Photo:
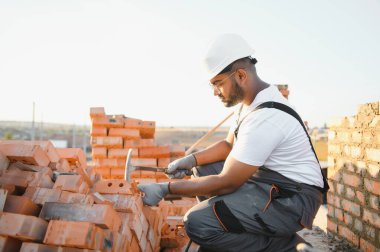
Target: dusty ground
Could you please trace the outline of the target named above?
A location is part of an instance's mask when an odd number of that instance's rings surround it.
[[[312,244],[316,251],[322,251],[320,252],[328,251],[351,252],[355,252],[360,251],[352,247],[344,240],[340,239],[327,235],[326,227],[327,225],[327,205],[322,205],[314,221],[314,225],[312,230],[305,229],[297,233],[308,242]]]

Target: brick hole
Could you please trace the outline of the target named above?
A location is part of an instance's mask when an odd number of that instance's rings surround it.
[[[124,185],[125,184],[121,183],[120,182],[119,187],[123,187]]]
[[[112,185],[112,183],[110,181],[108,184],[108,187],[111,187]]]

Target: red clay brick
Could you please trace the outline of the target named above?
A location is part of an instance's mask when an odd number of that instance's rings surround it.
[[[343,211],[340,209],[335,209],[335,216],[338,220],[343,222]]]
[[[132,195],[131,187],[130,183],[129,183],[122,179],[110,179],[106,180],[99,180],[99,181],[95,183],[93,188],[94,192],[98,192],[104,194],[123,194]]]
[[[368,211],[370,210],[364,209],[363,214],[363,221],[367,221],[368,222],[372,225],[378,228],[380,228],[380,216],[378,212]]]
[[[4,174],[0,177],[0,184],[9,185],[13,185],[17,187],[17,188],[21,188],[25,189],[28,185],[28,180],[24,178],[16,177]]]
[[[353,224],[353,220],[352,216],[345,212],[344,214],[344,218],[343,219],[345,223],[349,226],[351,226]]]
[[[125,159],[126,159],[129,149],[119,149],[113,148],[115,149],[109,149],[108,152],[108,158]],[[139,153],[137,148],[133,148],[132,151],[132,157],[138,157],[138,153]]]
[[[40,188],[36,187],[28,187],[25,192],[23,196],[30,198],[35,204],[42,205],[46,203],[47,202],[57,202],[59,199],[61,194],[61,190],[57,189]]]
[[[62,246],[75,247],[89,249],[103,249],[104,231],[100,228],[96,226],[92,223],[86,222],[79,222],[56,220],[51,220],[48,227],[44,241],[45,244]]]
[[[130,226],[130,218],[131,214],[129,213],[118,212],[118,214],[121,220],[121,224],[122,223],[118,232],[121,234],[126,235],[127,239],[128,239],[129,243],[131,243],[132,237],[132,232]]]
[[[124,122],[122,118],[113,118],[109,116],[105,117],[92,118],[92,125],[96,127],[117,128],[120,128],[124,127]]]
[[[125,140],[136,140],[140,139],[140,134],[139,130],[135,129],[117,128],[110,128],[109,131],[108,136],[112,136],[121,137]]]
[[[125,175],[125,168],[114,168],[110,169],[111,174],[111,178],[114,179],[124,179]]]
[[[140,149],[139,153],[139,157],[144,158],[170,158],[170,151],[169,146],[157,146],[153,147],[149,147],[141,149]]]
[[[140,177],[140,178],[144,178],[145,180],[145,178],[150,179],[156,179],[156,172],[152,171],[147,171],[141,170]]]
[[[22,245],[20,252],[99,252],[99,250],[93,250],[77,248],[67,247],[58,246],[42,244],[26,242],[23,242]]]
[[[105,117],[105,111],[104,107],[91,107],[90,110],[90,117],[92,118],[101,117]]]
[[[103,159],[107,158],[107,148],[103,147],[93,147],[92,150],[92,158],[95,159]]]
[[[30,198],[23,196],[8,195],[4,206],[4,212],[7,212],[21,214],[25,215],[38,216],[38,215],[40,211],[40,207],[35,204]]]
[[[84,170],[87,166],[86,158],[84,152],[81,148],[58,148],[57,151],[60,157],[61,158],[65,159],[72,165],[76,165],[78,161],[79,163]]]
[[[112,232],[112,238],[111,236],[112,246],[112,252],[128,251],[130,242],[127,236],[119,233],[117,232]],[[107,231],[109,232],[110,231],[106,230]]]
[[[107,132],[108,132],[106,127],[92,127],[90,132],[90,136],[92,137],[99,136],[107,136]]]
[[[41,210],[40,217],[47,220],[56,219],[60,219],[70,221],[82,221],[94,223],[103,228],[108,228],[112,230],[118,230],[120,226],[121,221],[115,210],[111,206],[107,205],[96,204],[92,205],[77,204],[73,204],[50,202],[46,202]]]
[[[356,196],[361,205],[365,205],[365,195],[362,193],[364,192],[356,191]]]
[[[0,236],[0,252],[10,252],[19,251],[21,247],[22,243],[20,240],[9,237],[4,237]]]
[[[331,205],[327,204],[329,205],[327,205],[328,211],[327,215],[331,217],[335,217],[335,208]]]
[[[378,251],[374,245],[367,241],[362,238],[360,238],[360,249],[365,252],[374,252]]]
[[[359,246],[359,237],[352,232],[349,228],[339,225],[338,230],[339,235],[344,237],[356,246]]]
[[[370,195],[369,199],[369,203],[370,207],[376,210],[379,210],[380,204],[380,200],[378,196],[376,196]]]
[[[0,235],[3,235],[26,241],[42,241],[46,231],[47,226],[47,222],[37,217],[11,213],[0,213]]]
[[[99,147],[116,148],[122,148],[123,146],[123,138],[121,137],[112,137],[106,136],[108,137],[92,137],[91,139],[91,143],[93,147]]]
[[[348,212],[353,214],[354,215],[358,217],[360,217],[360,208],[361,208],[359,204],[357,204],[345,199],[344,198],[341,202],[343,209]]]
[[[380,182],[365,178],[364,180],[365,188],[370,192],[376,195],[380,195]]]
[[[131,160],[131,164],[134,166],[142,166],[153,167],[157,167],[157,159],[153,158],[132,158]]]
[[[2,152],[9,160],[14,161],[20,161],[27,164],[42,166],[48,166],[50,162],[50,161],[47,155],[39,145],[19,144],[8,144],[0,143],[0,152]]]
[[[34,141],[14,140],[4,140],[0,142],[6,144],[16,144],[25,145],[36,146],[36,145],[40,146],[45,153],[46,153],[48,158],[51,163],[57,163],[59,160],[59,156],[54,146],[51,141]]]
[[[332,205],[338,208],[341,208],[340,198],[337,196],[329,192],[327,194],[327,200],[328,204]]]
[[[9,165],[9,160],[1,151],[0,153],[0,176],[2,175],[3,171],[7,169]]]
[[[332,232],[335,233],[337,233],[337,224],[331,220],[329,217],[327,220],[327,229]]]
[[[7,195],[17,195],[18,190],[17,189],[15,185],[7,184],[1,184],[0,182],[0,192],[2,192],[2,190],[3,190],[7,191]],[[1,211],[1,207],[0,209]],[[1,197],[0,198],[1,200]],[[5,200],[4,201],[5,203]],[[1,196],[1,194],[0,195]]]
[[[170,157],[177,157],[177,158],[185,156],[185,147],[181,145],[175,144],[176,145],[171,145],[170,148]]]
[[[138,239],[136,240],[140,240],[143,233],[142,225],[141,224],[140,219],[137,214],[138,213],[119,213],[119,215],[122,220],[123,225],[128,225],[132,232],[133,236],[134,236]]]
[[[60,158],[58,162],[55,167],[55,169],[59,172],[70,172],[71,169],[68,161],[65,159]]]
[[[140,249],[140,248],[138,240],[136,236],[134,235],[133,234],[132,240],[130,246],[130,251],[143,251],[141,250]]]
[[[139,245],[141,250],[142,251],[146,252],[147,250],[147,242],[146,233],[143,233],[143,234],[140,239],[139,241]]]
[[[167,168],[169,164],[171,161],[171,159],[169,158],[158,158],[158,167]]]
[[[138,140],[125,140],[124,143],[124,148],[136,148],[140,149],[148,147],[152,147],[156,146],[154,139],[142,139]]]
[[[355,187],[359,187],[361,184],[361,177],[358,175],[353,175],[345,173],[343,173],[343,183],[350,186]]]
[[[135,129],[140,130],[140,129],[142,126],[142,120],[131,118],[125,118],[124,121],[124,128],[131,129]]]
[[[116,168],[124,168],[125,166],[125,160],[112,158],[113,159],[109,158],[105,159],[98,159],[94,160],[95,167],[99,168],[111,168],[109,169]]]
[[[121,212],[132,213],[141,211],[142,207],[142,203],[141,198],[140,196],[127,195],[109,194],[103,194],[102,196],[113,203],[113,207],[116,211]]]
[[[89,187],[85,181],[82,175],[59,175],[55,183],[53,188],[56,189],[61,189],[59,190],[77,193],[87,193],[89,189]]]
[[[95,166],[95,172],[99,174],[102,178],[107,179],[111,178],[110,177],[110,168],[106,167],[99,167]]]
[[[153,121],[143,121],[140,130],[140,136],[145,139],[154,138],[155,132],[155,122]]]
[[[94,202],[94,198],[90,195],[83,194],[79,193],[75,193],[64,191],[62,191],[62,192],[58,201],[58,202],[65,203],[76,203],[89,204],[93,204]]]

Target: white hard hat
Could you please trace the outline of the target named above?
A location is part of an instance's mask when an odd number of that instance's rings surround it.
[[[208,80],[210,80],[220,73],[223,69],[236,60],[250,56],[254,59],[254,51],[252,47],[240,36],[236,34],[224,34],[217,37],[210,45],[204,58],[204,61],[207,73]]]

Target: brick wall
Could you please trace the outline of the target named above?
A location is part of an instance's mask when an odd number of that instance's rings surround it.
[[[331,188],[327,196],[328,206],[328,219],[327,228],[329,233],[347,239],[350,243],[364,251],[380,251],[380,205],[379,201],[380,191],[380,123],[379,102],[363,104],[358,107],[357,115],[337,119],[330,123],[328,146],[328,164],[329,162],[328,175],[329,183]]]

